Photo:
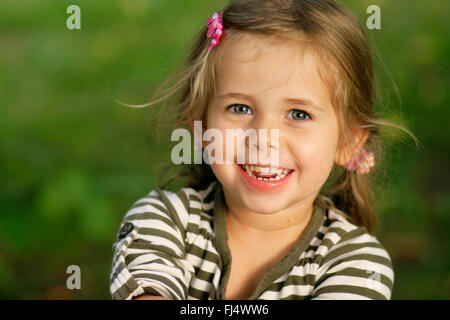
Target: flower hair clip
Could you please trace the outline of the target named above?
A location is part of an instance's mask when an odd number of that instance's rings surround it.
[[[369,152],[363,148],[361,148],[359,152],[344,166],[347,170],[352,171],[356,171],[357,174],[364,174],[369,172],[371,167],[373,167],[375,162],[374,161],[374,156],[373,152]]]
[[[211,44],[208,50],[209,52],[214,46],[218,46],[220,42],[220,37],[221,37],[223,33],[223,29],[222,20],[223,11],[219,14],[215,13],[207,20],[207,24],[206,24],[208,29],[207,33],[207,37],[209,38],[213,37],[212,41],[211,39]]]

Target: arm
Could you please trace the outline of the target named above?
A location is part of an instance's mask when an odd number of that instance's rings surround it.
[[[183,225],[178,221],[187,221],[185,217],[174,217],[174,214],[187,214],[187,208],[182,209],[170,203],[169,197],[162,196],[158,191],[152,191],[148,196],[136,202],[132,208],[126,214],[117,240],[114,246],[114,253],[113,266],[110,281],[110,290],[113,299],[132,299],[136,297],[143,299],[147,298],[158,299],[164,298],[173,299],[186,299],[188,294],[188,287],[194,271],[192,266],[187,261],[185,255],[184,234]]]

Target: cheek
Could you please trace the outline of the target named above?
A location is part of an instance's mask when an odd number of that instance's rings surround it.
[[[238,177],[235,175],[236,169],[234,168],[234,164],[210,164],[211,168],[214,174],[221,184],[225,186],[231,186],[236,185]]]
[[[296,139],[294,151],[299,167],[305,169],[306,173],[310,172],[314,174],[321,174],[321,172],[328,174],[333,165],[337,144],[337,138],[333,133],[322,130],[305,135],[302,138]]]
[[[212,170],[215,175],[219,180],[220,181],[222,181],[222,178],[225,174],[223,165],[215,164],[211,164],[210,166]]]

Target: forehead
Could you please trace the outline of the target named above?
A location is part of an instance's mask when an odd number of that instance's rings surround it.
[[[329,92],[318,71],[318,60],[315,56],[313,49],[304,42],[267,37],[241,36],[236,39],[231,38],[229,42],[224,42],[221,58],[218,68],[217,83],[218,95],[230,92],[237,92],[255,96],[264,95],[270,93],[288,98],[301,96],[301,97],[313,99],[322,104],[329,98]]]

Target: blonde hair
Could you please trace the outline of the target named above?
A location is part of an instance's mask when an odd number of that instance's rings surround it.
[[[320,61],[319,72],[330,89],[333,104],[339,120],[339,146],[350,145],[354,142],[354,128],[365,129],[370,134],[364,145],[366,149],[374,152],[377,166],[382,162],[383,144],[380,135],[380,126],[386,126],[399,129],[408,134],[418,143],[413,134],[401,125],[378,118],[374,110],[376,91],[373,62],[368,42],[360,25],[356,19],[346,8],[335,0],[238,0],[230,3],[223,11],[224,34],[221,39],[221,45],[208,51],[211,40],[206,37],[206,27],[201,29],[185,61],[173,75],[165,80],[154,94],[162,96],[143,106],[148,106],[161,102],[167,103],[171,98],[176,97],[175,119],[169,119],[175,127],[184,127],[189,129],[195,120],[201,120],[205,125],[207,107],[215,93],[217,72],[224,46],[227,42],[245,35],[269,37],[301,41],[312,46],[317,57]],[[377,218],[374,197],[373,185],[375,176],[372,169],[371,174],[360,175],[335,165],[316,202],[321,205],[345,213],[352,222],[365,228],[374,235]],[[174,180],[180,177],[188,177],[188,187],[203,188],[216,179],[208,164],[182,166],[182,171],[164,183],[160,183],[166,172],[159,178],[159,187],[164,188]],[[161,118],[157,116],[154,120],[159,122]]]

